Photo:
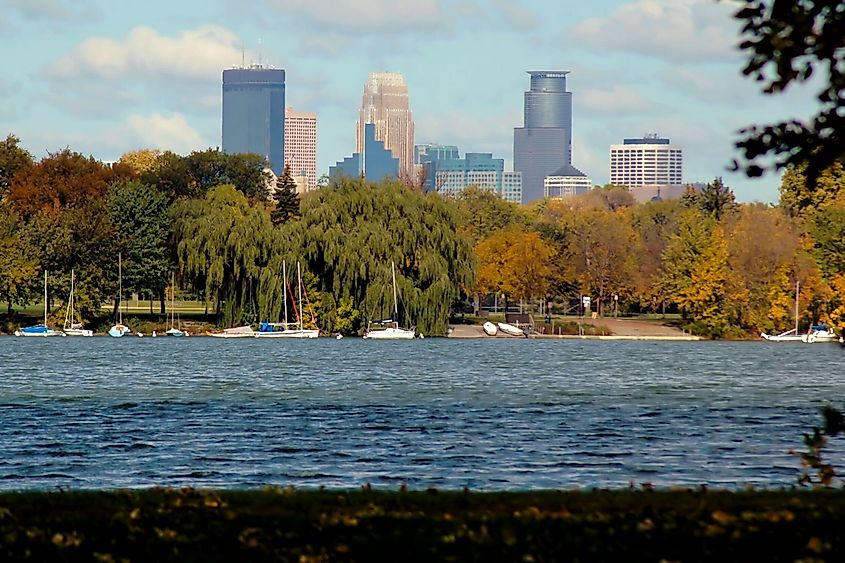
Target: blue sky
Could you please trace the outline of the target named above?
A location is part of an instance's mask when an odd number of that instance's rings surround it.
[[[522,125],[522,95],[529,85],[526,70],[571,70],[568,85],[573,94],[573,163],[600,185],[609,181],[609,144],[654,131],[684,147],[684,181],[695,182],[722,175],[741,201],[776,201],[779,178],[773,174],[756,181],[728,171],[737,129],[749,124],[811,115],[817,108],[812,89],[792,89],[778,97],[763,96],[754,82],[741,76],[742,56],[736,49],[738,27],[731,17],[736,2],[701,0],[393,0],[197,0],[126,2],[118,0],[0,0],[0,49],[5,53],[0,85],[0,134],[14,133],[37,158],[65,147],[106,160],[116,160],[123,152],[148,146],[182,153],[220,145],[221,71],[241,62],[259,61],[287,71],[287,106],[318,113],[318,174],[354,151],[357,111],[368,72],[394,71],[403,73],[409,86],[418,142],[457,144],[462,152],[491,152],[512,164],[513,128]]]

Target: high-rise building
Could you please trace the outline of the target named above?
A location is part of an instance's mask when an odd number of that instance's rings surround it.
[[[491,153],[466,153],[465,158],[452,158],[436,161],[437,165],[435,176],[435,188],[437,192],[444,195],[455,196],[469,187],[475,187],[494,192],[504,199],[519,203],[521,196],[521,175],[517,173],[504,171],[504,159],[494,159]]]
[[[661,138],[656,134],[650,134],[640,138],[634,138],[624,139],[623,144],[610,145],[610,183],[616,185],[623,185],[632,189],[642,186],[678,186],[682,184],[682,147],[671,144],[669,138]]]
[[[317,118],[316,113],[306,112],[298,112],[290,108],[285,108],[285,127],[284,131],[285,141],[284,147],[285,153],[285,163],[290,165],[292,175],[304,184],[304,191],[311,191],[317,188],[317,169],[316,160],[317,138]]]
[[[399,169],[400,177],[413,178],[414,170],[414,124],[410,110],[408,90],[403,77],[400,73],[370,73],[365,85],[356,133],[356,152],[361,153],[364,148],[364,128],[366,124],[375,124],[375,139],[384,142],[385,147],[399,160]]]
[[[364,124],[363,150],[352,155],[337,163],[329,169],[329,176],[333,179],[343,176],[354,178],[361,176],[370,181],[377,182],[387,179],[397,179],[399,171],[399,162],[385,146],[383,142],[376,139],[375,134],[375,124]]]
[[[566,76],[570,71],[528,71],[530,78],[530,90],[524,93],[524,127],[514,128],[514,171],[522,172],[522,202],[527,203],[542,198],[544,191],[544,179],[565,165],[572,163],[571,151],[572,133],[572,93],[566,90]]]
[[[230,154],[253,153],[263,156],[275,174],[281,175],[284,167],[285,77],[285,70],[267,68],[260,65],[252,65],[245,68],[236,68],[223,71],[222,136],[222,145],[223,151]]]
[[[570,165],[565,165],[551,175],[547,176],[544,181],[544,196],[546,197],[558,199],[577,196],[588,192],[593,188],[591,179],[578,169]]]
[[[418,173],[424,174],[423,188],[427,191],[436,191],[436,186],[435,180],[439,162],[445,160],[456,160],[460,158],[458,146],[449,145],[441,145],[432,143],[415,145],[414,154],[414,161],[418,171],[423,171]]]

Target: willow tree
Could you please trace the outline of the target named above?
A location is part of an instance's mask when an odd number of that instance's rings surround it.
[[[304,268],[319,275],[319,288],[325,300],[335,304],[335,312],[345,297],[349,297],[367,320],[393,316],[392,264],[395,264],[397,290],[400,302],[397,320],[402,324],[415,325],[420,332],[427,334],[444,334],[453,304],[459,299],[462,289],[472,285],[474,273],[474,259],[469,241],[457,233],[460,219],[454,205],[435,194],[423,194],[408,189],[398,182],[368,183],[362,180],[342,179],[330,187],[322,189],[302,199],[301,220],[289,222],[280,228],[280,243],[286,251],[273,257],[276,262],[283,255],[292,260],[301,258]],[[333,308],[324,304],[321,326],[324,330],[334,330]],[[271,266],[278,274],[280,263]]]
[[[180,272],[195,288],[203,293],[206,300],[214,303],[219,324],[230,325],[255,320],[259,279],[268,262],[272,246],[273,231],[268,211],[263,206],[252,206],[244,195],[229,184],[210,189],[205,198],[179,202],[174,208],[174,229]]]

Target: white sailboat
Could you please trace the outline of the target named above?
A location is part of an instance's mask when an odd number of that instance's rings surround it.
[[[67,336],[76,336],[89,337],[93,336],[93,331],[90,329],[85,329],[82,323],[75,322],[76,318],[74,306],[74,297],[75,283],[74,269],[71,272],[71,287],[67,305],[66,315],[64,324],[63,331]]]
[[[64,332],[52,329],[47,326],[47,317],[48,313],[47,300],[47,272],[45,269],[44,276],[44,319],[43,324],[36,325],[28,327],[24,327],[14,332],[15,336],[34,337],[44,337],[65,336]]]
[[[123,323],[122,309],[118,303],[118,323],[112,326],[108,331],[109,336],[119,338],[131,333],[131,329]],[[119,288],[118,299],[122,301],[122,257],[119,252]]]
[[[186,333],[175,326],[175,287],[174,278],[172,275],[171,286],[171,296],[170,319],[170,326],[165,333],[167,336],[182,337],[186,336]]]
[[[300,264],[297,261],[297,288],[299,307],[297,313],[297,323],[292,323],[288,323],[287,310],[287,290],[286,263],[283,261],[283,304],[285,319],[284,323],[261,323],[259,331],[254,333],[255,338],[317,338],[319,335],[319,329],[307,329],[303,327],[302,316],[303,318],[302,299],[302,285]],[[295,327],[291,328],[291,324]]]
[[[761,337],[767,341],[776,342],[803,342],[807,335],[798,334],[799,310],[798,303],[800,282],[796,281],[795,292],[795,326],[794,328],[777,335],[769,335],[766,333],[761,333]]]
[[[368,326],[363,338],[368,339],[403,340],[415,338],[415,328],[405,329],[399,327],[398,318],[398,306],[395,271],[395,263],[392,262],[393,297],[394,303],[394,313],[393,318],[379,321],[371,321]]]

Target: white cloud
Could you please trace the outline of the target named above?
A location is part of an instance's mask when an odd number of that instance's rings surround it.
[[[392,33],[416,29],[435,27],[447,20],[441,0],[265,0],[270,7],[290,16],[293,21],[304,20],[318,27],[346,31],[387,32]]]
[[[167,117],[157,113],[147,115],[132,115],[127,119],[126,124],[128,134],[137,141],[136,145],[157,148],[163,150],[170,150],[179,154],[186,154],[195,150],[201,150],[210,146],[195,129],[190,126],[183,115],[177,113]]]
[[[736,49],[738,24],[730,17],[735,7],[726,2],[715,2],[711,0],[638,0],[621,5],[608,16],[588,19],[574,26],[565,32],[565,37],[573,39],[580,45],[599,51],[619,51],[643,54],[672,62],[688,62],[729,60],[739,57]]]
[[[625,86],[615,85],[610,90],[586,89],[578,92],[575,103],[578,110],[583,109],[588,112],[609,115],[616,115],[637,112],[641,113],[651,108],[651,102],[638,92]]]
[[[47,67],[46,75],[51,78],[61,80],[90,76],[104,79],[139,78],[154,76],[171,76],[219,82],[222,69],[240,62],[243,55],[240,40],[231,32],[218,26],[202,26],[195,29],[183,31],[176,37],[161,36],[156,30],[146,27],[135,27],[125,38],[118,40],[96,37],[87,39],[70,52]]]
[[[492,7],[498,13],[502,20],[502,24],[506,26],[504,29],[519,31],[529,31],[537,28],[539,24],[539,18],[534,12],[527,8],[519,5],[519,3],[513,0],[491,0]]]

